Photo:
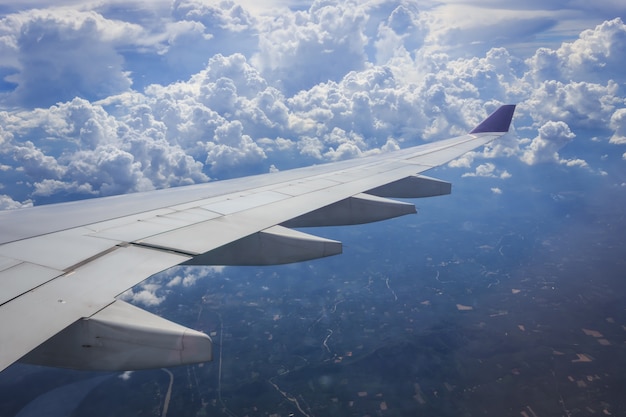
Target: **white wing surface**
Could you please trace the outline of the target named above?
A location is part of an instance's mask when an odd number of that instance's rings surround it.
[[[499,137],[508,131],[515,105],[501,107],[467,135],[376,156],[275,173],[186,187],[0,212],[0,371],[18,360],[46,365],[84,369],[121,370],[169,366],[206,361],[212,358],[212,343],[207,335],[170,322],[116,299],[123,292],[154,274],[176,265],[269,265],[302,261],[341,253],[341,243],[295,231],[293,227],[355,224],[381,220],[415,212],[413,204],[391,200],[387,197],[416,198],[450,193],[450,184],[418,174],[456,158]]]

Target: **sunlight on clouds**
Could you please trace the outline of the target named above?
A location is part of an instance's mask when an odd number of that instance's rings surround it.
[[[32,200],[23,201],[25,202],[20,202],[13,200],[10,196],[6,195],[0,194],[0,210],[10,210],[29,207],[33,206]]]
[[[622,108],[615,111],[615,112],[611,117],[610,123],[610,127],[614,130],[614,134],[610,137],[610,143],[617,144],[626,144],[626,108]]]
[[[556,122],[549,121],[539,129],[539,135],[532,140],[529,145],[524,151],[521,158],[523,162],[532,165],[542,162],[561,162],[560,157],[557,151],[568,143],[574,139],[575,135],[566,123],[560,121]]]
[[[123,300],[129,302],[133,304],[142,305],[147,307],[156,306],[160,304],[165,300],[165,295],[157,296],[156,292],[160,289],[160,286],[155,284],[142,284],[138,290],[131,289],[123,293],[119,298]]]
[[[462,177],[480,177],[495,178],[506,179],[511,178],[511,174],[508,171],[504,170],[503,171],[497,170],[495,164],[489,162],[477,166],[474,172],[466,173],[462,174]]]
[[[563,159],[559,160],[559,163],[565,165],[569,167],[589,168],[589,166],[586,161],[585,161],[581,159]]]
[[[455,168],[470,168],[477,154],[477,152],[475,151],[471,151],[458,158],[448,163],[448,166]]]
[[[141,283],[123,293],[120,297],[122,300],[148,307],[159,306],[176,287],[190,288],[194,286],[198,280],[217,275],[222,273],[226,267],[222,266],[206,266],[182,267],[178,266],[164,271],[153,276],[143,283]]]
[[[558,153],[566,145],[583,141],[596,145],[626,143],[626,80],[622,65],[626,54],[626,24],[609,15],[594,26],[582,27],[566,41],[528,47],[550,33],[559,10],[546,11],[531,4],[454,2],[421,5],[381,0],[361,2],[315,2],[312,6],[278,1],[253,7],[247,3],[185,1],[153,3],[132,2],[133,8],[120,7],[120,3],[82,4],[80,8],[28,10],[0,17],[0,47],[6,67],[4,89],[0,90],[0,165],[17,180],[5,188],[9,208],[30,197],[41,203],[65,196],[78,197],[106,195],[174,186],[273,170],[373,154],[467,132],[502,103],[519,103],[511,134],[484,148],[449,163],[449,167],[465,168],[465,176],[508,178],[513,170],[498,167],[506,157],[528,164],[548,163],[600,172],[583,158],[564,158]],[[582,24],[564,15],[558,26]],[[583,133],[594,129],[592,140]]]
[[[78,94],[91,98],[99,98],[128,89],[132,83],[129,73],[124,70],[123,56],[115,49],[133,44],[132,39],[142,39],[143,27],[133,23],[105,19],[102,15],[92,11],[83,12],[70,9],[34,10],[6,17],[0,23],[0,31],[5,44],[15,45],[10,50],[5,49],[7,62],[11,63],[16,72],[7,77],[7,81],[17,84],[15,91],[7,96],[7,101],[12,104],[31,106],[49,105],[59,101],[69,100]]]

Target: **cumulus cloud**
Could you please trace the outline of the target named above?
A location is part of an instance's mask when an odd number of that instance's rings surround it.
[[[125,292],[119,297],[123,300],[136,304],[148,307],[156,306],[162,303],[165,299],[165,295],[161,290],[161,285],[154,283],[146,283]]]
[[[143,104],[134,104],[131,109],[124,117],[117,119],[100,106],[79,98],[53,106],[46,110],[41,109],[20,112],[11,117],[8,113],[0,113],[0,117],[12,132],[2,146],[2,153],[10,155],[17,166],[16,171],[23,173],[33,186],[32,196],[49,196],[57,194],[107,195],[203,182],[210,178],[203,172],[204,164],[193,157],[191,151],[167,140],[167,126],[153,117],[151,108]]]
[[[561,162],[558,150],[574,139],[576,135],[572,132],[567,124],[561,121],[555,122],[550,120],[538,129],[538,134],[525,149],[521,157],[522,161],[530,165],[532,165],[543,162]]]
[[[33,10],[16,15],[10,15],[0,21],[0,27],[7,64],[15,71],[7,80],[16,85],[15,90],[5,98],[6,102],[30,106],[44,106],[71,99],[76,95],[91,99],[102,97],[128,89],[132,82],[128,74],[124,69],[124,59],[115,48],[139,37],[143,29],[138,24],[106,19],[101,15],[92,11],[83,12],[66,8],[45,10]]]
[[[505,170],[501,171],[496,169],[495,163],[488,162],[477,166],[474,172],[471,172],[463,174],[462,177],[483,177],[494,178],[507,179],[511,177],[511,174]]]
[[[259,162],[266,158],[264,151],[252,140],[250,136],[243,133],[243,125],[238,121],[233,121],[220,126],[215,130],[214,141],[206,143],[207,155],[206,164],[210,166],[210,170],[214,173],[223,173],[238,166],[254,164]]]
[[[623,104],[623,100],[619,95],[620,86],[611,79],[604,85],[587,82],[571,82],[565,83],[554,80],[549,80],[536,87],[525,104],[529,109],[536,124],[540,124],[550,120],[560,120],[572,126],[587,127],[594,127],[601,123],[607,124],[616,107]]]
[[[526,60],[527,69],[522,80],[522,85],[526,84],[529,91],[533,92],[526,103],[535,123],[539,126],[549,120],[560,120],[566,122],[569,126],[589,128],[603,123],[608,124],[616,110],[624,106],[624,84],[626,76],[623,70],[622,60],[626,53],[626,26],[619,17],[605,22],[592,29],[584,30],[573,42],[564,42],[558,49],[541,48],[531,57]]]
[[[575,159],[562,159],[558,161],[561,164],[570,167],[589,168],[588,164],[585,160],[577,158],[573,158]]]
[[[237,53],[241,53],[249,57],[255,52],[258,35],[255,18],[239,4],[233,1],[210,2],[194,0],[177,0],[172,3],[171,16],[173,20],[167,29],[168,36],[160,53],[164,56],[168,63],[169,67],[177,72],[184,71],[188,74],[194,73],[202,69],[206,64],[208,57],[218,54],[229,55]]]
[[[225,266],[204,266],[202,267],[178,267],[172,268],[155,275],[144,282],[128,290],[121,295],[120,298],[131,303],[151,307],[160,305],[175,288],[181,286],[186,288],[193,287],[199,279],[214,276],[223,272]]]
[[[620,18],[616,18],[604,22],[594,28],[583,31],[576,41],[569,43],[565,43],[556,51],[562,63],[561,69],[563,78],[577,80],[586,80],[600,82],[607,79],[624,80],[623,62],[622,58],[626,55],[626,27]]]
[[[608,20],[563,43],[528,52],[493,45],[473,35],[469,20],[459,21],[456,28],[444,29],[445,11],[459,14],[451,8],[424,8],[385,0],[373,2],[315,2],[309,9],[252,12],[236,2],[209,3],[192,0],[181,0],[155,8],[153,16],[125,21],[113,8],[29,10],[8,15],[0,22],[0,46],[8,76],[3,98],[21,107],[0,112],[0,162],[17,178],[20,200],[31,197],[36,201],[61,195],[97,196],[204,182],[213,177],[223,178],[373,154],[466,132],[502,103],[519,103],[513,130],[521,133],[508,135],[482,150],[466,154],[448,166],[465,168],[467,176],[508,178],[510,174],[493,158],[515,157],[529,164],[548,162],[573,168],[589,166],[583,158],[565,159],[558,154],[563,145],[587,138],[578,131],[602,126],[611,128],[607,137],[594,133],[600,142],[624,143],[625,76],[619,65],[626,53],[626,27],[620,19]],[[502,5],[503,15],[494,17],[493,31],[511,22],[512,8]],[[471,55],[435,41],[456,38],[460,45],[470,46]],[[515,32],[532,19],[530,6],[516,24]],[[41,92],[41,102],[33,101],[37,84],[47,84]],[[42,62],[25,70],[24,62]],[[527,26],[528,34],[543,30]]]
[[[293,12],[284,10],[280,17],[262,22],[259,37],[259,51],[254,57],[254,62],[268,78],[279,85],[289,94],[308,89],[321,82],[338,81],[351,70],[359,70],[365,68],[366,58],[365,48],[367,41],[363,29],[367,19],[364,8],[359,6],[359,2],[348,1],[334,3],[316,2],[307,10]]]
[[[12,199],[10,196],[6,195],[0,194],[0,210],[9,210],[21,208],[32,207],[32,201],[28,200],[23,202],[19,202]]]
[[[65,168],[60,165],[54,157],[44,154],[42,150],[38,148],[30,141],[27,141],[22,144],[18,144],[12,148],[13,158],[19,165],[18,169],[24,172],[29,176],[33,178],[51,178],[53,179],[61,177],[65,172]]]
[[[621,108],[616,110],[611,117],[610,123],[610,127],[614,130],[614,134],[610,137],[610,143],[617,144],[626,144],[626,108]]]

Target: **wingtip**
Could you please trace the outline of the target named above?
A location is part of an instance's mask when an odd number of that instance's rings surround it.
[[[501,133],[508,132],[516,106],[515,104],[511,104],[507,105],[504,105],[500,107],[490,115],[470,132],[470,134],[488,132],[496,132]]]

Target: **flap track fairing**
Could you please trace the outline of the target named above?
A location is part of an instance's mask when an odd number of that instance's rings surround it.
[[[82,318],[51,338],[22,358],[22,362],[41,365],[84,370],[96,370],[117,371],[158,368],[203,362],[212,360],[212,341],[208,335],[182,326],[150,313],[120,300],[117,300],[89,318]]]
[[[216,265],[239,266],[255,266],[284,264],[305,261],[339,254],[343,251],[341,242],[323,238],[279,226],[274,226],[197,256],[186,262],[182,265]]]
[[[425,176],[418,175],[414,175],[377,187],[366,192],[375,196],[395,198],[419,198],[446,195],[451,193],[451,183]]]
[[[309,227],[332,226],[350,225],[368,223],[392,218],[408,214],[412,214],[416,213],[415,205],[409,203],[396,201],[376,196],[365,194],[359,194],[315,210],[282,223],[283,226],[292,227]]]

